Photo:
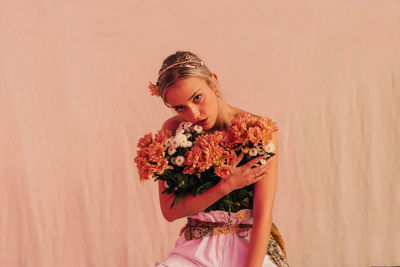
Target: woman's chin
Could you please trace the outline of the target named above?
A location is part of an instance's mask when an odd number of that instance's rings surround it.
[[[204,130],[208,130],[212,128],[212,125],[210,125],[208,118],[207,121],[201,124],[199,124]]]
[[[215,125],[208,123],[204,124],[206,125],[202,125],[203,130],[208,131],[213,130],[213,126]]]

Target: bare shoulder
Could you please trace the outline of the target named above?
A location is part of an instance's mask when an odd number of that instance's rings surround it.
[[[235,115],[242,114],[248,114],[255,117],[260,118],[265,118],[272,119],[268,116],[264,115],[260,115],[252,113],[242,109],[238,108],[234,107]],[[278,135],[277,131],[274,131],[272,134],[272,141],[275,145],[276,147],[278,144]]]
[[[260,115],[252,113],[248,111],[238,108],[237,109],[235,106],[234,111],[235,116],[239,114],[248,114],[255,117],[259,118],[268,117],[266,116]]]
[[[163,124],[162,128],[165,129],[169,130],[174,131],[178,128],[179,124],[183,121],[182,120],[179,116],[175,116],[166,120]]]

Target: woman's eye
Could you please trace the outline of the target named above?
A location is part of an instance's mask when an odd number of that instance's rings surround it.
[[[202,96],[200,93],[199,95],[195,96],[194,99],[197,103],[198,102],[201,100]]]
[[[178,111],[182,111],[183,110],[183,106],[178,106],[174,108],[176,109],[174,110]]]

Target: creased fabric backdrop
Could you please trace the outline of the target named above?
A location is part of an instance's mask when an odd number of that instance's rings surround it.
[[[223,94],[227,102],[251,112],[273,118],[279,129],[279,181],[274,209],[274,219],[286,242],[291,266],[367,266],[400,265],[400,159],[400,125],[400,1],[394,1],[208,1],[137,1],[129,0],[99,1],[1,0],[0,8],[0,267],[153,266],[154,261],[164,259],[172,248],[185,219],[167,223],[160,213],[156,183],[151,182],[141,185],[133,162],[139,137],[159,129],[162,122],[174,114],[148,93],[147,82],[155,81],[162,59],[177,50],[190,50],[198,54],[219,77]]]

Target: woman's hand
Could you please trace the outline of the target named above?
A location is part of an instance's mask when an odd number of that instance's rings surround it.
[[[256,157],[245,164],[237,168],[237,166],[243,158],[245,154],[241,153],[237,158],[235,162],[232,167],[232,172],[230,176],[226,179],[221,179],[220,183],[222,183],[221,186],[223,186],[228,193],[240,188],[242,188],[251,184],[256,183],[266,177],[268,167],[270,166],[271,158],[267,159],[266,164],[260,164],[259,166],[252,168],[258,162],[265,157],[265,155]]]

